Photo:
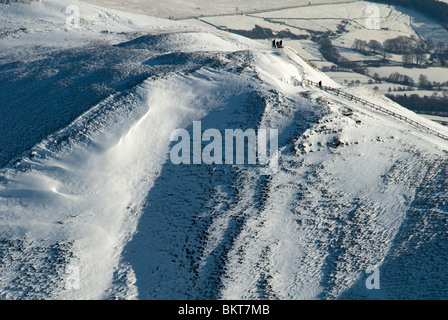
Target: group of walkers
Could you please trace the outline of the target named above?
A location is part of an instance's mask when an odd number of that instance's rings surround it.
[[[275,38],[272,42],[272,47],[275,48],[283,48],[282,40],[276,41]]]
[[[282,40],[276,41],[274,38],[272,41],[272,47],[275,48],[283,48]],[[321,89],[323,88],[322,81],[319,81],[318,83],[318,87]]]

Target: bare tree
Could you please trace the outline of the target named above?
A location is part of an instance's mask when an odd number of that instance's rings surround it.
[[[383,50],[383,46],[382,43],[376,40],[371,40],[368,42],[368,46],[372,51],[377,52],[381,52]]]
[[[418,53],[414,54],[416,64],[418,65],[421,64],[426,61],[426,54],[422,53]]]
[[[429,81],[427,76],[423,74],[420,74],[419,79],[419,80],[418,84],[419,88],[424,89],[432,89],[432,83]]]
[[[366,41],[358,39],[355,39],[353,44],[352,47],[354,50],[361,51],[366,51],[367,43]]]
[[[409,54],[407,53],[402,55],[402,60],[403,64],[409,65],[413,63],[414,59],[413,54]]]

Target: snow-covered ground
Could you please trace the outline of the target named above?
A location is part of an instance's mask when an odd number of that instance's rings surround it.
[[[448,142],[416,126],[301,82],[306,79],[345,90],[448,136],[448,128],[413,113],[365,87],[343,87],[305,62],[292,47],[274,51],[269,45],[210,28],[116,11],[76,2],[81,14],[79,29],[67,29],[65,9],[74,2],[62,0],[52,0],[23,5],[1,5],[0,74],[1,97],[0,144],[2,167],[0,174],[0,298],[7,299],[301,299],[448,298],[448,276],[443,267],[448,263],[448,173]],[[177,127],[192,131],[192,121],[201,121],[202,129],[278,129],[279,169],[271,175],[260,175],[260,166],[219,164],[174,165],[170,160],[171,134]],[[369,289],[366,282],[371,265],[380,268],[380,289]]]

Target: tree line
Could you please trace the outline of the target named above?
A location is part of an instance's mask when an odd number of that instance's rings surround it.
[[[414,36],[406,37],[408,36],[397,36],[397,37],[385,40],[386,42],[382,43],[376,40],[370,40],[369,42],[355,38],[352,48],[358,51],[376,53],[380,53],[385,52],[398,54],[415,53],[428,53],[430,49],[428,44],[419,39]]]
[[[417,94],[405,95],[407,94],[401,95],[386,94],[387,97],[401,105],[415,112],[428,114],[443,115],[445,116],[448,115],[448,98],[446,97],[441,98],[435,95],[430,96],[426,96],[426,95],[422,97]]]
[[[400,72],[393,72],[387,77],[381,77],[376,73],[372,75],[373,79],[378,82],[385,81],[390,83],[399,84],[409,87],[417,87],[423,90],[432,90],[437,87],[439,90],[443,87],[448,86],[448,81],[442,83],[434,81],[430,81],[426,75],[422,74],[419,75],[418,81],[416,81],[410,76],[403,74],[398,73]]]

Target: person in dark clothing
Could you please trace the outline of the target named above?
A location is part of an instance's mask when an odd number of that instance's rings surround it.
[[[322,88],[322,81],[319,81],[319,88]]]
[[[282,40],[280,40],[279,43],[279,48],[280,48],[284,47],[282,45]]]
[[[275,38],[272,42],[272,47],[275,48],[276,48],[276,42]]]

